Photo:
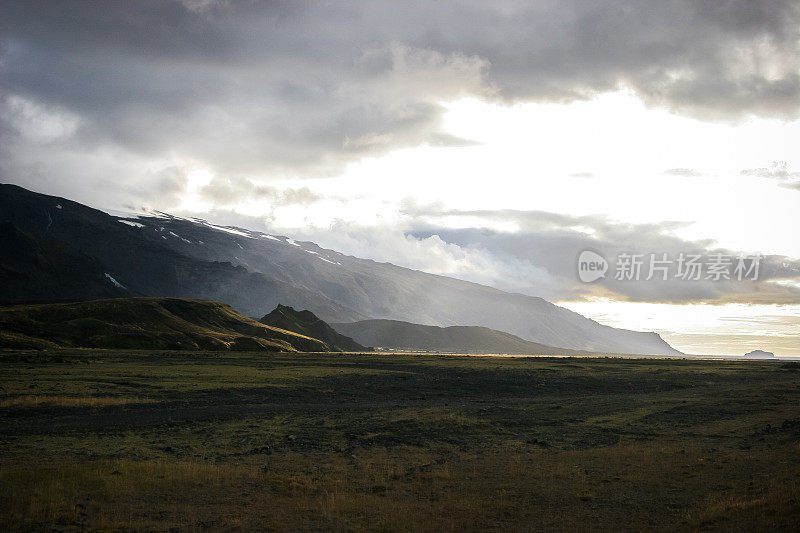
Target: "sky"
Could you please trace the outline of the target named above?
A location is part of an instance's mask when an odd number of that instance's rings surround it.
[[[612,326],[657,331],[676,348],[689,353],[741,354],[757,348],[800,357],[800,65],[800,4],[790,1],[665,2],[661,1],[407,2],[272,2],[207,0],[67,3],[5,0],[0,7],[0,180],[107,209],[126,210],[154,209],[284,234],[354,255],[541,296]],[[608,262],[605,276],[585,284],[579,277],[578,256],[589,249]],[[699,256],[701,279],[680,277],[678,258]],[[623,277],[625,256],[642,260],[641,279]],[[707,275],[728,257],[730,279]],[[657,257],[669,270],[645,280]],[[733,269],[741,256],[751,273],[736,277]]]

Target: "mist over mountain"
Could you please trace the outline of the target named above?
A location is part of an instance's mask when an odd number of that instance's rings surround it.
[[[173,250],[166,239],[169,233],[160,230],[159,219],[149,219],[153,231],[142,231],[143,226],[137,222],[121,223],[119,218],[66,199],[38,194],[13,185],[0,185],[0,223],[6,222],[33,241],[41,241],[51,247],[58,246],[65,253],[85,258],[62,267],[71,276],[79,277],[85,285],[85,290],[73,289],[58,280],[53,280],[37,289],[37,294],[28,300],[43,301],[48,293],[51,300],[82,299],[120,295],[141,296],[190,297],[226,302],[248,316],[259,317],[282,302],[296,307],[319,309],[347,320],[366,318],[323,297],[259,272],[250,271],[229,261],[199,260]],[[17,282],[0,287],[0,301],[21,301],[33,277],[45,278],[50,267],[44,268],[31,256],[27,258],[18,254],[15,248],[4,248],[0,255],[0,277],[16,276]]]
[[[528,355],[579,355],[581,352],[548,346],[524,340],[514,335],[480,326],[452,326],[446,327],[428,326],[399,321],[374,319],[349,323],[331,324],[336,330],[351,337],[361,343],[376,347],[404,350],[437,351],[455,353]]]
[[[286,237],[215,225],[199,219],[186,219],[164,214],[115,216],[60,198],[38,194],[13,185],[0,185],[0,222],[5,222],[30,238],[86,258],[82,264],[77,262],[71,275],[82,279],[87,291],[80,295],[53,276],[45,277],[46,266],[32,256],[18,255],[14,248],[4,248],[0,260],[0,277],[15,281],[0,287],[0,301],[18,301],[28,279],[39,279],[36,300],[49,293],[53,299],[102,297],[104,291],[123,291],[132,296],[188,297],[222,301],[249,317],[261,317],[280,304],[309,310],[326,322],[352,322],[369,318],[397,320],[435,326],[483,326],[515,335],[525,340],[559,348],[604,352],[670,355],[679,354],[656,334],[623,330],[603,325],[539,298],[511,293],[481,285],[345,255]]]

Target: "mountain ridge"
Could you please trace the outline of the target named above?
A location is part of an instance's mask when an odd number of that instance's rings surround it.
[[[270,326],[305,335],[323,342],[333,351],[351,352],[368,351],[366,348],[349,337],[338,332],[328,324],[320,319],[310,311],[306,310],[298,311],[291,307],[279,304],[273,311],[261,318],[259,322]]]
[[[400,321],[380,319],[372,319],[349,323],[333,323],[331,327],[363,344],[396,350],[429,351],[456,353],[526,355],[584,355],[584,352],[552,347],[528,341],[508,333],[480,326],[451,326],[445,327],[421,325]]]
[[[167,298],[114,298],[72,303],[41,304],[0,307],[0,348],[23,349],[74,348],[197,350],[228,351],[328,351],[327,345],[322,341],[297,333],[259,323],[234,311],[229,305],[206,300]]]
[[[166,215],[116,217],[65,199],[34,193],[16,186],[0,185],[0,221],[7,221],[28,234],[69,244],[72,250],[97,260],[107,272],[134,296],[192,297],[227,302],[247,316],[260,317],[280,303],[311,311],[327,322],[353,322],[370,318],[397,320],[436,326],[475,325],[507,332],[529,341],[565,349],[661,355],[679,354],[656,334],[617,329],[599,323],[537,297],[511,293],[478,284],[350,256],[291,239],[233,227],[218,226],[199,219],[188,219]]]

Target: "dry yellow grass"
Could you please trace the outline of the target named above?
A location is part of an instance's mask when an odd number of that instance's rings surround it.
[[[188,460],[160,461],[107,460],[43,464],[0,468],[0,501],[5,502],[0,519],[5,524],[58,527],[83,525],[95,530],[178,528],[182,530],[211,529],[434,531],[501,529],[505,531],[524,531],[534,524],[543,530],[686,529],[702,528],[744,530],[760,525],[778,528],[794,523],[798,484],[757,478],[759,469],[748,451],[710,458],[703,450],[676,443],[651,443],[562,452],[539,450],[517,451],[513,445],[487,449],[483,453],[450,451],[446,454],[411,447],[363,449],[354,455],[289,453],[257,460],[220,464]],[[723,499],[695,498],[720,483],[731,484],[729,495]],[[776,458],[759,466],[780,475],[793,475],[794,469]],[[737,475],[719,471],[720,462],[725,462]]]
[[[7,357],[0,362],[5,403],[0,411],[0,530],[198,531],[261,530],[295,531],[612,530],[800,530],[800,401],[800,374],[794,368],[775,365],[668,361],[548,360],[390,356],[136,353],[68,354]]]

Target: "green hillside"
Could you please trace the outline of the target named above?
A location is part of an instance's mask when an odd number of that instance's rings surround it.
[[[328,346],[319,340],[260,323],[236,312],[228,305],[212,301],[169,298],[119,298],[84,302],[0,307],[0,348],[33,349],[69,347],[135,349],[204,350],[329,351]]]
[[[349,337],[339,333],[309,310],[298,311],[291,307],[279,304],[274,310],[262,318],[260,322],[267,325],[302,334],[325,342],[332,351],[363,351],[367,349]]]

